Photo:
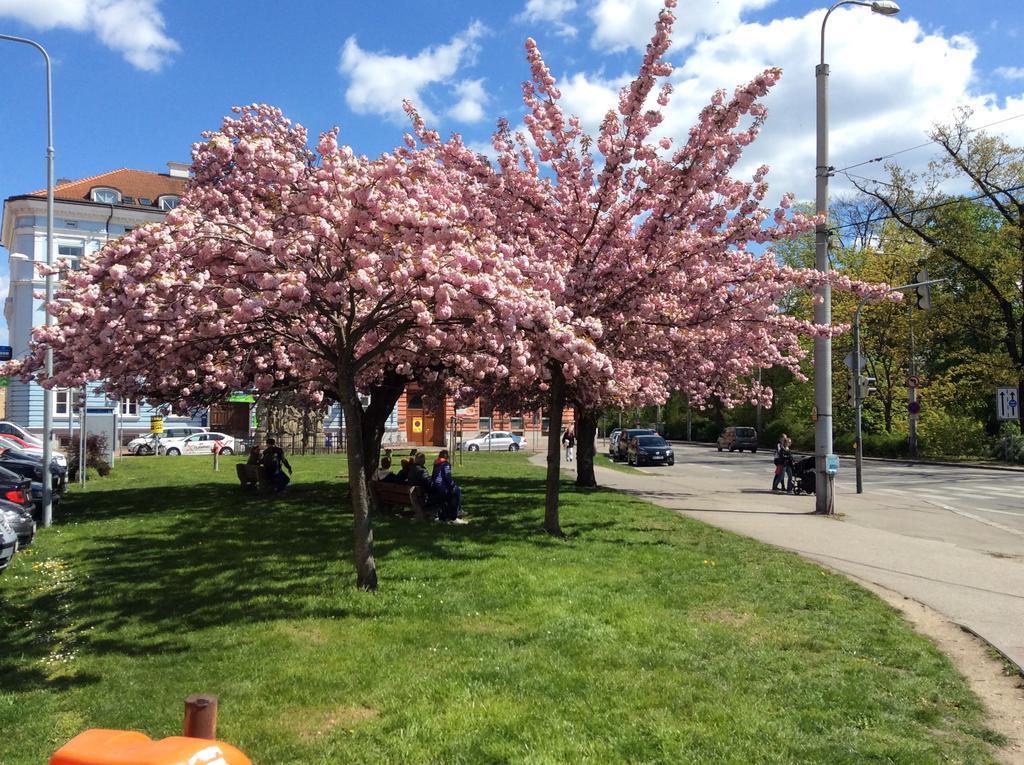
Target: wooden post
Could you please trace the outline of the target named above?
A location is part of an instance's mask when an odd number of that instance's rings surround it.
[[[187,737],[207,739],[216,739],[216,725],[218,697],[207,694],[193,694],[185,699],[184,731],[183,735]]]

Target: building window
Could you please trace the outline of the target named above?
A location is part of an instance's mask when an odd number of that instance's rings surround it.
[[[546,418],[542,418],[541,425],[541,435],[548,435],[549,432],[550,422],[549,418],[544,417]]]
[[[131,399],[120,401],[120,415],[124,417],[139,417],[139,409],[137,400]]]
[[[72,269],[78,269],[80,266],[80,260],[84,254],[84,247],[81,245],[76,245],[58,244],[57,251],[58,257],[66,260],[65,265]]]
[[[92,201],[105,204],[120,204],[121,200],[121,193],[116,189],[105,187],[96,187],[91,190],[90,197]]]
[[[510,419],[510,429],[514,431],[522,431],[524,428],[524,418],[520,415],[518,416],[512,416]]]
[[[492,419],[489,417],[480,417],[478,421],[478,426],[481,431],[490,431],[492,424]]]
[[[169,211],[178,206],[180,202],[180,198],[175,195],[163,195],[158,198],[158,205],[161,210]]]
[[[68,416],[70,404],[70,389],[66,388],[58,388],[54,390],[54,416]]]
[[[138,204],[141,206],[152,206],[152,201],[150,198],[140,197],[138,199]]]

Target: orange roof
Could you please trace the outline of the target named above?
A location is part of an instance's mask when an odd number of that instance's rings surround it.
[[[180,195],[189,179],[174,177],[166,174],[122,168],[83,179],[66,182],[55,186],[54,197],[58,199],[73,200],[90,200],[90,190],[96,187],[106,187],[115,189],[121,192],[122,196],[131,197],[135,199],[144,198],[150,199],[154,205],[158,197],[167,194]],[[31,192],[30,196],[46,196],[46,189]]]

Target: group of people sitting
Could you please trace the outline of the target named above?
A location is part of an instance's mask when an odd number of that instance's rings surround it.
[[[453,479],[448,450],[442,450],[432,465],[432,471],[428,474],[426,467],[426,454],[413,448],[409,456],[401,460],[401,469],[396,473],[392,471],[392,460],[388,454],[381,459],[380,467],[373,475],[374,480],[420,487],[422,492],[424,511],[427,515],[441,521],[458,523],[463,514],[461,506],[461,489]]]

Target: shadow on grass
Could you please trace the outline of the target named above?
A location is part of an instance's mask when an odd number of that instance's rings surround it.
[[[0,637],[0,653],[22,668],[44,663],[54,648],[37,633],[71,630],[74,649],[94,654],[134,656],[188,652],[191,632],[235,624],[311,618],[360,618],[358,601],[337,593],[353,587],[351,517],[345,484],[326,482],[293,484],[283,496],[246,493],[230,483],[200,483],[189,486],[111,489],[69,497],[55,521],[73,534],[62,554],[76,575],[57,603],[52,592],[27,592],[1,622],[9,626]],[[543,479],[472,477],[464,482],[464,506],[471,519],[465,526],[421,521],[385,511],[374,516],[375,552],[385,587],[395,585],[387,560],[399,554],[403,560],[480,560],[490,558],[493,545],[520,544],[558,548],[587,536],[600,535],[602,541],[625,542],[623,526],[616,519],[583,521],[573,517],[567,538],[556,539],[543,532]],[[96,680],[85,676],[54,678],[33,670],[5,671],[5,690],[55,689]],[[612,489],[577,489],[566,483],[562,497],[608,495],[608,502],[624,502]]]

